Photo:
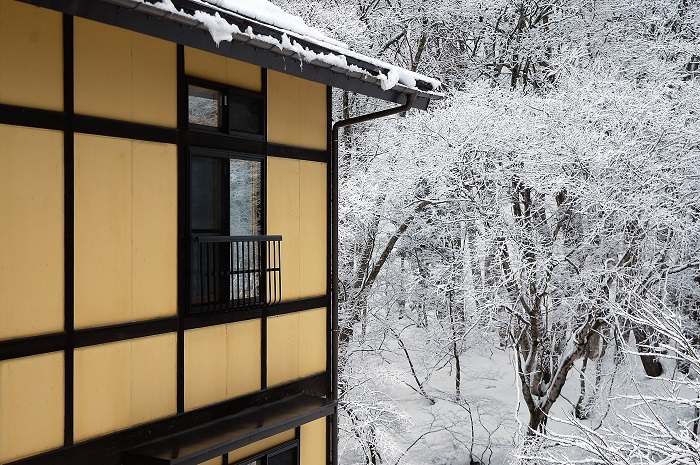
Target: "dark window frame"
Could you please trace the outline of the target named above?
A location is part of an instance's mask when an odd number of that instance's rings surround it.
[[[267,276],[263,270],[263,260],[268,260],[265,251],[252,254],[260,262],[250,262],[253,270],[235,268],[233,264],[233,248],[221,247],[217,250],[211,249],[214,259],[224,265],[213,265],[215,270],[247,276],[249,282],[229,281],[223,276],[215,281],[212,288],[208,287],[206,293],[201,281],[198,289],[196,281],[197,272],[202,273],[201,264],[197,264],[197,257],[202,257],[204,244],[195,245],[199,241],[194,238],[201,236],[230,236],[230,193],[229,160],[240,160],[258,163],[257,176],[257,197],[259,204],[256,230],[247,236],[263,238],[266,231],[266,182],[266,169],[265,156],[238,152],[231,150],[219,150],[196,147],[188,147],[187,152],[188,171],[190,172],[188,201],[190,205],[189,229],[187,234],[193,239],[190,247],[189,270],[190,282],[188,286],[190,295],[185,314],[190,317],[217,313],[237,312],[263,306],[268,290],[265,281]],[[219,228],[209,229],[195,229],[193,223],[193,209],[192,194],[196,188],[193,176],[193,162],[196,157],[213,159],[221,161],[220,171],[221,179],[218,206],[221,212]],[[242,290],[244,297],[233,298],[234,295],[239,295]],[[208,244],[209,247],[217,247],[216,244]],[[252,243],[253,250],[257,247]],[[239,249],[236,245],[236,255]],[[210,284],[214,281],[205,281]],[[256,289],[248,294],[251,289]],[[200,301],[196,302],[198,296]],[[223,298],[228,295],[228,299]]]
[[[187,91],[186,96],[189,97],[189,90],[190,86],[194,86],[207,89],[221,93],[222,97],[222,115],[220,127],[215,127],[197,124],[189,122],[189,99],[187,98],[187,129],[190,131],[232,136],[238,138],[259,141],[264,141],[266,133],[266,101],[264,92],[258,92],[214,82],[199,78],[191,77],[187,77],[186,87]],[[238,98],[248,99],[256,101],[259,105],[259,119],[258,124],[259,128],[259,132],[248,132],[231,129],[231,123],[234,105],[232,104]]]
[[[293,449],[296,449],[295,459],[296,463],[292,465],[300,465],[300,440],[297,439],[292,440],[259,453],[248,457],[242,460],[233,463],[230,465],[251,465],[260,459],[260,465],[268,465],[269,458],[283,453]]]

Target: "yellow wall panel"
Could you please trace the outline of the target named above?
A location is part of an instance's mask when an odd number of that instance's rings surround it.
[[[131,340],[77,349],[74,355],[75,362],[74,387],[74,437],[78,441],[119,430],[130,425],[131,373]]]
[[[260,67],[247,63],[233,59],[227,58],[226,62],[227,78],[226,82],[228,85],[258,92],[262,92],[262,71]]]
[[[74,38],[75,42],[74,53],[75,113],[129,121],[131,117],[132,96],[131,91],[131,32],[126,30],[75,17],[74,28]]]
[[[177,389],[177,338],[175,333],[143,338],[132,341],[132,377],[131,394],[132,392],[130,415],[132,424],[142,423],[164,417],[176,413]]]
[[[299,79],[300,102],[304,105],[299,109],[301,125],[299,136],[299,145],[302,147],[307,147],[315,149],[324,150],[328,149],[327,102],[327,89],[325,85],[303,79]]]
[[[74,396],[75,410],[74,434],[77,441],[109,433],[176,413],[176,336],[174,333],[76,349],[75,354],[75,392]]]
[[[267,157],[267,196],[267,230],[269,235],[281,234],[283,238],[281,245],[281,264],[283,272],[282,287],[282,296],[284,300],[298,299],[300,294],[300,231],[299,227],[300,217],[299,197],[300,181],[300,164],[299,160]]]
[[[64,365],[62,352],[41,355],[10,360],[0,362],[0,463],[8,462],[23,457],[62,446],[64,425]]]
[[[326,465],[326,445],[327,443],[326,418],[321,418],[301,426],[300,439],[300,463],[307,465]]]
[[[28,336],[63,330],[64,271],[63,172],[63,138],[61,132],[0,125],[0,303],[0,339]]]
[[[0,103],[59,111],[63,110],[63,62],[62,17],[60,13],[10,0],[0,0]]]
[[[237,462],[274,447],[295,439],[295,431],[292,429],[267,438],[244,447],[234,450],[228,454],[228,462],[229,464]]]
[[[328,197],[326,185],[327,173],[327,164],[308,161],[300,161],[300,244],[299,253],[301,258],[299,274],[300,278],[300,297],[310,297],[326,294],[327,282],[327,250],[324,246],[327,242],[327,201]]]
[[[137,319],[155,318],[177,314],[177,154],[175,145],[169,145],[134,141],[132,145],[132,169],[132,294],[133,317]]]
[[[175,146],[113,138],[78,134],[75,139],[75,325],[80,328],[162,317],[177,314],[177,156]]]
[[[176,45],[173,43],[136,33],[132,33],[132,121],[170,127],[176,127],[177,104]]]
[[[176,45],[171,43],[115,27],[83,19],[75,18],[75,48],[74,52],[75,90],[75,113],[120,120],[171,127],[176,127]]]
[[[221,401],[226,399],[227,377],[227,337],[225,325],[221,325],[185,331],[185,409],[189,410],[195,408]]]
[[[75,327],[85,327],[127,321],[131,315],[131,141],[97,136],[75,135]]]
[[[206,52],[185,46],[185,75],[197,77],[219,83],[226,83],[227,77],[227,73],[226,58],[222,56]]]
[[[290,313],[288,314],[267,318],[267,381],[269,386],[281,384],[299,378],[299,313]]]
[[[227,325],[227,351],[228,355],[227,376],[227,397],[232,398],[261,389],[261,321],[257,319]]]
[[[218,83],[223,84],[259,92],[262,90],[262,75],[261,68],[254,65],[207,52],[187,47],[185,49],[185,73],[189,76],[197,77]]]
[[[299,313],[299,377],[302,377],[325,371],[326,367],[327,344],[326,337],[327,331],[326,308],[319,308],[319,309],[304,311]]]
[[[267,130],[269,142],[286,145],[321,150],[327,150],[327,115],[326,86],[270,70],[267,79],[268,110],[267,115],[268,123]]]
[[[267,74],[267,96],[268,100],[267,119],[267,134],[269,142],[293,146],[300,146],[299,134],[301,125],[300,112],[299,79],[289,75],[270,70]]]

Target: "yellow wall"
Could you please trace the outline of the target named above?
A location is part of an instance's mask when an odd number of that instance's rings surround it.
[[[292,440],[295,439],[295,430],[292,429],[267,438],[244,447],[235,450],[229,453],[228,458],[228,462],[229,464],[237,462],[254,455]],[[305,465],[303,461],[301,463]]]
[[[82,440],[167,416],[176,413],[176,334],[167,334],[76,349],[75,354],[75,428],[74,433],[76,441]]]
[[[2,463],[58,447],[63,446],[64,416],[64,366],[62,353],[52,353],[35,356],[15,359],[0,362],[0,463]]]
[[[321,418],[301,426],[300,451],[300,463],[304,465],[326,465],[327,449],[327,445],[326,418]]]
[[[189,76],[205,79],[213,82],[241,88],[258,92],[262,91],[262,73],[260,67],[247,63],[191,48],[185,47],[185,73]]]
[[[176,44],[114,27],[76,17],[74,29],[75,113],[169,127],[176,127]]]
[[[0,340],[59,331],[63,330],[64,274],[63,137],[61,132],[0,125]]]
[[[325,371],[326,367],[326,308],[305,311],[292,313],[268,318],[267,323],[267,380],[269,386],[277,385],[307,376]]]
[[[268,234],[281,234],[283,238],[281,248],[282,282],[282,295],[284,300],[289,300],[326,294],[327,280],[326,247],[327,219],[326,164],[322,163],[272,157],[268,157],[267,162],[268,191],[267,210],[267,226]]]
[[[175,315],[177,310],[177,164],[176,146],[78,134],[75,138],[75,326],[80,328]]]
[[[281,73],[269,70],[267,75],[268,119],[267,134],[269,142],[285,145],[321,150],[327,150],[327,103],[326,86],[316,83]]]
[[[0,0],[0,103],[59,111],[63,109],[63,60],[62,17],[60,13],[29,5],[13,0]]]
[[[214,403],[259,390],[261,377],[261,320],[248,320],[246,321],[185,331],[185,406],[187,410]]]

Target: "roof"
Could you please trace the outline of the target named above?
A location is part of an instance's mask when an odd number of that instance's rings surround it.
[[[426,109],[430,101],[443,97],[438,80],[405,69],[350,50],[348,46],[305,24],[301,18],[287,13],[265,0],[22,0],[26,2],[113,25],[254,64],[328,85],[404,105],[411,95],[415,96],[412,106],[416,108]]]

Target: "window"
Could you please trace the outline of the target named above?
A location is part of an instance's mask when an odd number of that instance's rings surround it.
[[[262,158],[247,157],[226,152],[192,149],[190,153],[190,194],[192,246],[191,251],[191,314],[216,312],[263,305],[266,297],[262,265],[269,262],[268,258],[275,250],[269,249],[266,237],[261,235],[262,203],[261,181],[262,177]]]
[[[280,236],[263,236],[263,155],[252,155],[231,151],[189,148],[189,174],[190,232],[192,240],[190,252],[190,302],[188,314],[193,315],[256,307],[277,302],[281,299]],[[187,127],[197,144],[206,147],[214,140],[212,147],[237,146],[237,139],[264,140],[264,94],[190,78],[188,83],[187,106]],[[221,139],[221,135],[233,137]]]
[[[188,124],[190,129],[221,132],[242,137],[262,139],[264,130],[264,112],[263,98],[261,93],[231,87],[219,86],[214,84],[197,81],[193,81],[188,87]]]
[[[237,463],[233,465],[298,465],[299,461],[299,453],[298,440],[295,440],[270,450]]]

